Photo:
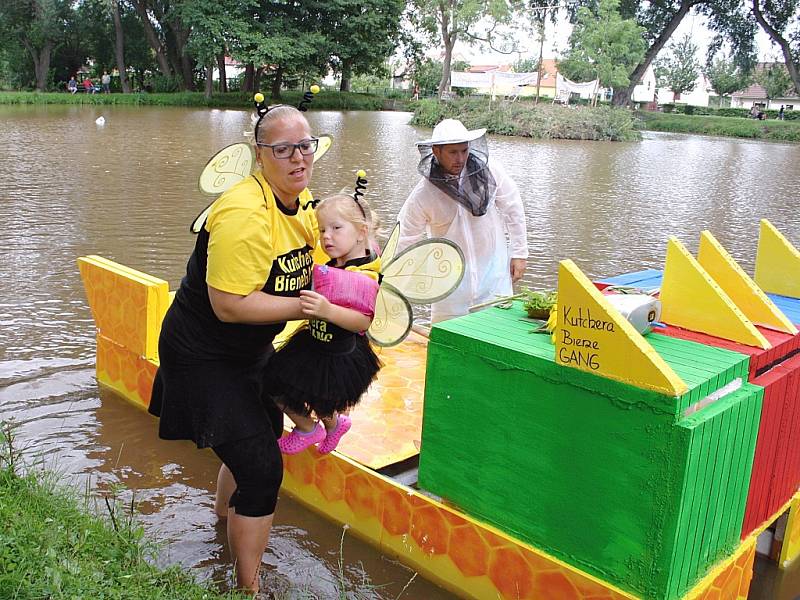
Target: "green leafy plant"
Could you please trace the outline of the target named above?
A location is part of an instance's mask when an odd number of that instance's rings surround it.
[[[523,292],[523,307],[530,318],[541,319],[548,319],[551,310],[555,305],[557,301],[557,291],[534,291],[526,288]]]

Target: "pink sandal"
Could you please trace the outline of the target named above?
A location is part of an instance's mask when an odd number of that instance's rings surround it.
[[[319,442],[326,438],[326,433],[322,424],[318,421],[311,432],[302,432],[296,427],[287,435],[282,436],[278,441],[280,451],[284,454],[291,455],[296,454],[301,452],[310,446]]]
[[[324,440],[319,444],[318,449],[319,453],[326,454],[334,450],[343,436],[348,432],[352,424],[350,418],[344,415],[338,415],[336,425],[332,431],[327,433]]]

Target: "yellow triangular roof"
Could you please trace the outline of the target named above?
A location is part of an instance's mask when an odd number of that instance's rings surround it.
[[[558,321],[555,338],[557,363],[671,396],[678,396],[688,391],[688,387],[674,371],[633,326],[614,308],[571,260],[560,262],[558,288]]]
[[[796,298],[800,298],[800,252],[766,219],[762,219],[760,223],[760,232],[756,257],[754,280],[765,292]]]
[[[702,231],[697,259],[700,264],[731,299],[747,318],[754,323],[794,335],[799,331],[780,310],[744,271],[709,231]]]
[[[664,322],[691,330],[765,349],[772,347],[768,341],[747,318],[725,292],[676,238],[670,237],[668,242],[664,273],[660,295],[662,303],[662,312],[661,317]]]

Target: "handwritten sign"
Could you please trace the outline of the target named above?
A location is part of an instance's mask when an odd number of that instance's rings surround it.
[[[555,340],[556,351],[555,358],[558,364],[590,372],[636,386],[671,395],[679,395],[688,389],[686,385],[628,321],[609,303],[571,260],[560,262],[558,292],[558,317]]]

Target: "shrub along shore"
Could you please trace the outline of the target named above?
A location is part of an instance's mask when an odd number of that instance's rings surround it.
[[[87,94],[83,92],[77,93],[0,92],[0,104],[63,104],[98,105],[172,106],[253,109],[253,94],[242,92],[232,92],[221,94],[212,94],[209,99],[199,92],[108,94]],[[404,103],[400,100],[394,100],[377,95],[346,92],[323,92],[315,96],[311,108],[318,110],[380,110],[389,105]],[[302,96],[302,91],[283,91],[280,102],[297,106]]]
[[[800,142],[800,119],[777,120],[773,118],[762,121],[740,117],[748,111],[741,109],[708,109],[701,107],[677,107],[684,113],[636,112],[604,106],[597,107],[552,105],[547,99],[537,105],[527,99],[511,102],[500,100],[491,103],[486,97],[458,99],[444,102],[433,99],[415,101],[354,92],[324,91],[316,96],[311,106],[311,110],[414,110],[412,124],[431,128],[443,118],[459,118],[469,128],[486,127],[490,133],[545,139],[597,140],[606,141],[633,141],[641,139],[641,130],[697,134],[778,141]],[[252,109],[252,94],[241,92],[214,94],[209,98],[198,92],[114,94],[0,92],[0,104],[50,104],[176,106]],[[301,97],[301,91],[284,91],[281,102],[296,105]]]
[[[551,104],[547,101],[536,105],[529,101],[519,101],[515,102],[501,101],[490,102],[482,97],[444,102],[433,100],[422,100],[417,103],[412,123],[421,126],[432,127],[444,118],[459,118],[467,128],[485,128],[491,133],[545,139],[597,140],[602,141],[633,141],[641,138],[632,112],[603,106],[593,108],[578,106],[566,107]]]
[[[642,112],[637,114],[641,120],[640,129],[667,132],[686,133],[777,141],[800,142],[800,120],[787,120],[783,121],[775,119],[760,120],[736,117],[673,114],[650,112]]]

